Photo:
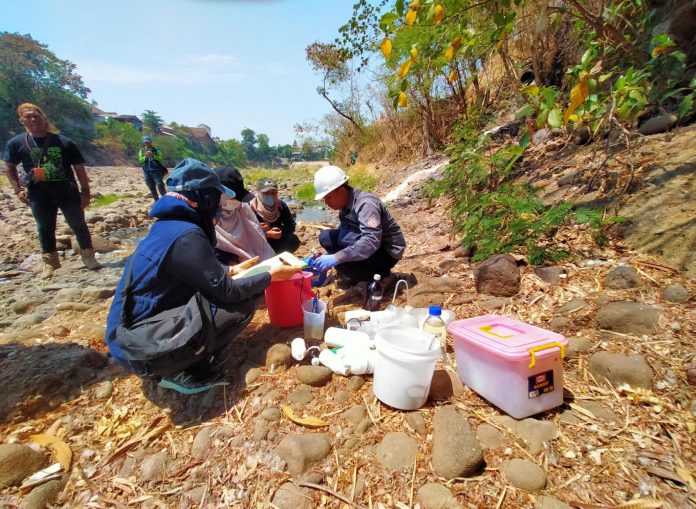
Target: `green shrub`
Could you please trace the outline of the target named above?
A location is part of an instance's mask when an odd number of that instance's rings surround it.
[[[495,254],[514,251],[520,249],[526,252],[530,263],[538,264],[550,259],[557,260],[567,256],[566,252],[553,247],[552,237],[559,227],[571,221],[592,226],[597,240],[601,240],[603,226],[618,219],[603,220],[601,211],[582,209],[573,212],[571,203],[563,203],[551,207],[544,205],[530,185],[513,183],[512,174],[513,168],[524,152],[529,137],[523,135],[521,145],[509,144],[503,146],[492,154],[488,148],[490,138],[478,135],[478,127],[470,121],[458,126],[456,133],[460,142],[451,149],[451,163],[446,167],[442,180],[429,182],[424,191],[426,197],[432,199],[444,195],[452,200],[451,212],[455,233],[461,235],[463,245],[474,250],[473,261],[483,260]]]
[[[353,187],[366,191],[373,191],[377,184],[377,178],[373,175],[363,166],[349,168],[347,172],[349,177],[348,183]]]
[[[315,197],[316,193],[313,183],[306,183],[299,186],[296,190],[297,200],[302,201],[315,201]]]
[[[97,208],[109,205],[119,200],[119,196],[115,194],[106,194],[98,197],[93,200],[90,205],[90,208]]]

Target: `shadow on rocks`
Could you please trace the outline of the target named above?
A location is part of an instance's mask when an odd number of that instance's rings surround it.
[[[47,411],[78,397],[87,385],[97,382],[101,371],[107,366],[108,362],[105,356],[95,351],[75,343],[59,343],[31,346],[13,343],[0,346],[0,385],[3,389],[3,396],[0,400],[0,422],[17,422]]]

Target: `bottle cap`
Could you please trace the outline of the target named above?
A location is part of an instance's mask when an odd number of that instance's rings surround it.
[[[381,279],[381,275],[379,274],[375,274],[373,278],[374,278],[375,281],[380,281]]]
[[[441,314],[441,307],[436,305],[434,305],[429,307],[429,314],[433,316],[440,316]]]

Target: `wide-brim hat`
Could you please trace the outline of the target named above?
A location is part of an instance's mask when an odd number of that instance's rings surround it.
[[[206,189],[216,189],[234,199],[236,195],[234,191],[223,185],[215,171],[201,161],[191,158],[186,158],[177,164],[167,180],[167,186],[169,190],[178,192],[183,191],[194,191]]]

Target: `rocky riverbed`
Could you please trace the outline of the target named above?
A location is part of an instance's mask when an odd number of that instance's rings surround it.
[[[289,344],[303,329],[281,329],[271,324],[263,307],[223,360],[231,384],[198,396],[182,396],[122,372],[107,359],[103,338],[105,317],[126,256],[147,230],[149,203],[138,168],[89,168],[95,194],[118,194],[117,202],[87,212],[103,269],[94,273],[82,268],[69,230],[59,225],[63,266],[49,283],[36,278],[39,265],[33,219],[4,187],[2,266],[0,293],[0,433],[0,505],[10,507],[90,507],[314,508],[319,507],[520,508],[616,507],[633,500],[637,507],[691,507],[696,502],[695,460],[696,402],[694,395],[693,337],[696,330],[695,282],[654,256],[624,250],[618,243],[598,249],[585,229],[561,229],[555,237],[574,257],[562,265],[540,268],[508,255],[488,261],[486,271],[470,263],[450,235],[450,223],[443,204],[422,202],[418,188],[437,172],[425,172],[389,204],[408,237],[409,250],[397,269],[410,283],[409,301],[415,308],[439,303],[462,319],[489,313],[504,314],[566,335],[564,406],[524,419],[514,420],[459,382],[452,337],[437,368],[426,406],[407,413],[385,406],[373,395],[371,376],[342,377],[292,360]],[[328,307],[327,325],[341,323],[345,311],[359,307],[363,288],[339,289],[333,283],[319,290]],[[301,256],[316,247],[320,225],[300,223]],[[43,484],[25,485],[27,476],[58,461],[63,467]],[[404,177],[437,165],[440,160],[390,170]],[[313,416],[326,422],[309,428],[288,418],[287,407],[298,417]],[[396,186],[378,190],[382,196]]]

